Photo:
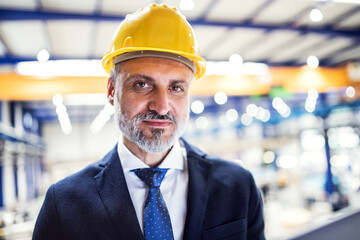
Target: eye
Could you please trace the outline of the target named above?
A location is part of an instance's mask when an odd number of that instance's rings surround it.
[[[153,87],[152,85],[145,81],[138,81],[134,83],[133,86],[134,91],[141,93],[148,93],[152,91]]]
[[[175,85],[176,86],[172,86],[171,89],[172,91],[177,92],[179,93],[184,91],[184,90],[181,86]]]
[[[138,82],[134,84],[136,85],[135,86],[139,88],[143,88],[150,87],[148,86],[150,85],[145,82]]]

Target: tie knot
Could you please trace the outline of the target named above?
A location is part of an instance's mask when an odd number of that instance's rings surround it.
[[[168,170],[169,169],[159,168],[143,168],[139,169],[131,170],[150,188],[155,187],[159,187],[164,177]]]

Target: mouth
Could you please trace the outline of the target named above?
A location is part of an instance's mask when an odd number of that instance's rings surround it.
[[[153,119],[151,120],[144,120],[143,122],[148,125],[152,127],[160,128],[164,128],[170,126],[172,123],[172,121],[168,120]]]

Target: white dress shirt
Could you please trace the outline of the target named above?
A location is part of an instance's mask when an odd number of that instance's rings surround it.
[[[181,147],[179,141],[176,142],[166,157],[157,168],[169,168],[160,186],[160,190],[162,194],[170,215],[171,223],[175,240],[183,239],[184,230],[187,206],[188,174],[185,148]],[[120,138],[118,145],[118,153],[123,169],[126,182],[132,202],[134,206],[139,224],[143,233],[143,210],[149,189],[145,183],[137,177],[137,175],[130,170],[141,168],[150,168],[146,164],[129,151]]]

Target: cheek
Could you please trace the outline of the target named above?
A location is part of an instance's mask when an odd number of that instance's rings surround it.
[[[184,99],[180,101],[177,101],[174,105],[174,109],[175,113],[179,118],[183,119],[187,117],[189,113],[189,99]]]
[[[142,99],[138,97],[133,97],[125,94],[121,97],[120,102],[121,108],[122,112],[123,112],[132,118],[140,113],[145,113],[147,110],[147,102]]]

